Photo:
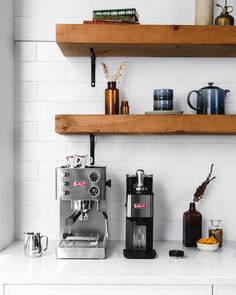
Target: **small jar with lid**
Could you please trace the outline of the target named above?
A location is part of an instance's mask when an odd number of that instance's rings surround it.
[[[209,221],[211,222],[209,229],[209,237],[214,237],[219,243],[219,247],[222,247],[223,239],[223,233],[222,224],[222,220],[213,220]]]
[[[121,108],[120,113],[123,115],[128,115],[129,113],[129,106],[128,101],[124,100],[121,102]]]

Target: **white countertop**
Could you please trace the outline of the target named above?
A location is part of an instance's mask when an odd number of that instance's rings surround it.
[[[16,241],[6,249],[0,253],[0,282],[6,284],[25,284],[29,283],[34,284],[213,284],[217,285],[222,284],[236,284],[236,242],[225,242],[223,248],[215,252],[202,252],[195,248],[187,248],[183,247],[181,242],[155,242],[155,248],[158,254],[158,258],[151,260],[128,260],[123,257],[123,250],[124,242],[112,242],[107,252],[108,256],[106,260],[56,260],[55,253],[56,242],[50,242],[48,251],[40,258],[25,258],[23,252],[23,242]],[[169,257],[168,253],[170,249],[184,249],[186,257],[182,259],[174,259]]]

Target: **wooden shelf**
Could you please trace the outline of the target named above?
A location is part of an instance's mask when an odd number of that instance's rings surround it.
[[[125,135],[136,134],[144,135],[153,134],[194,134],[231,135],[236,134],[236,115],[73,115],[59,114],[55,116],[56,132],[63,135],[80,134],[90,134],[103,135],[110,134],[117,135],[121,134]]]
[[[89,56],[89,49],[93,48],[95,52],[96,56],[139,56],[182,57],[236,57],[236,26],[201,26],[179,25],[149,25],[101,24],[97,25],[85,24],[58,24],[56,28],[56,39],[59,46],[65,56]]]

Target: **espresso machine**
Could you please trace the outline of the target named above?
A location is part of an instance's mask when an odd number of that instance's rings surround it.
[[[137,170],[136,175],[126,175],[126,184],[127,188],[126,203],[126,235],[125,248],[123,252],[126,258],[135,259],[150,259],[155,258],[156,252],[153,248],[153,195],[154,197],[153,188],[153,175],[145,175],[142,169]]]
[[[111,186],[111,181],[106,181],[106,167],[100,167],[93,166],[89,167],[81,168],[56,167],[56,196],[60,203],[60,233],[61,239],[59,245],[56,249],[56,258],[83,259],[104,259],[106,256],[106,250],[108,238],[108,219],[106,211],[106,185]]]

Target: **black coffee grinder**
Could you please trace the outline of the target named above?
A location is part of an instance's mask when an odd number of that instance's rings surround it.
[[[153,188],[153,175],[144,175],[144,170],[138,169],[135,175],[126,175],[127,188],[126,205],[126,247],[123,252],[125,257],[131,259],[150,259],[155,258],[156,252],[153,248],[153,195],[154,197]]]

